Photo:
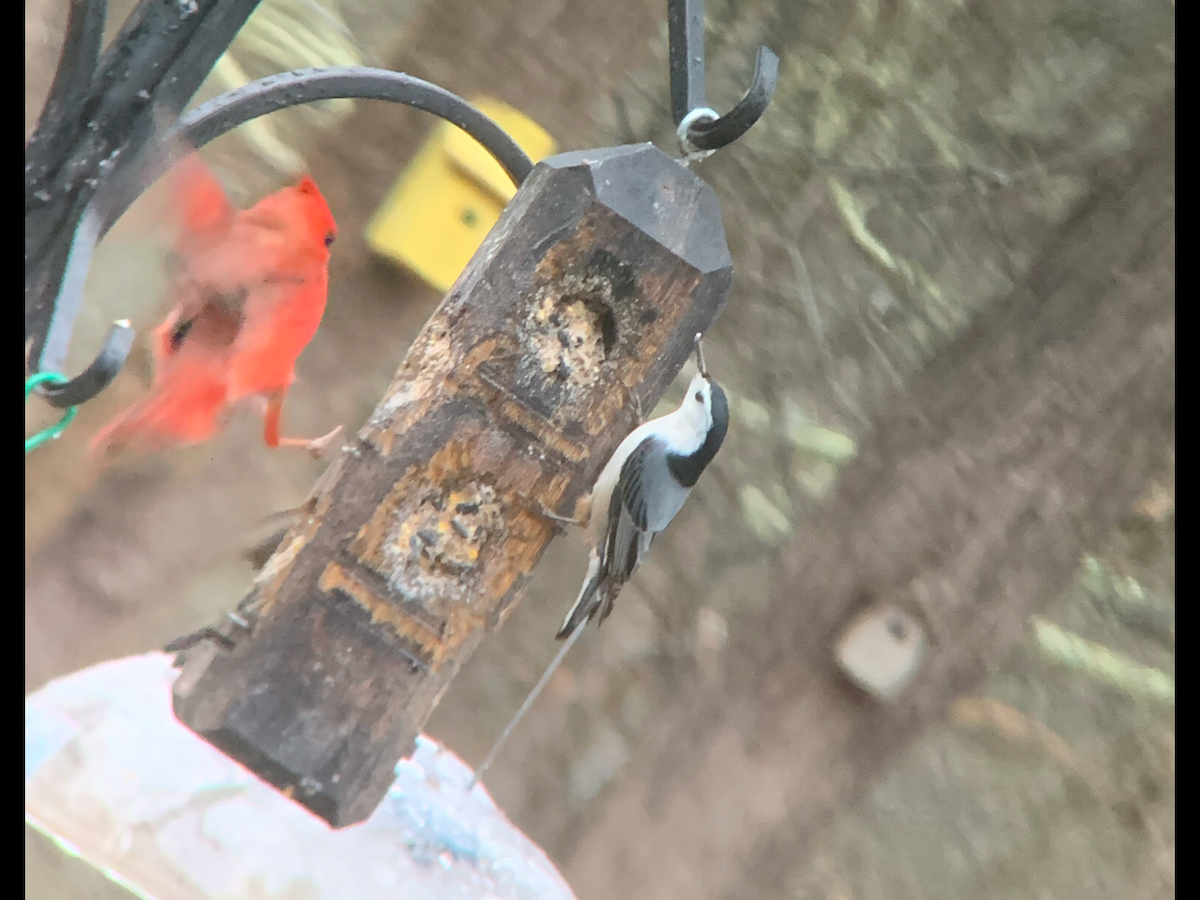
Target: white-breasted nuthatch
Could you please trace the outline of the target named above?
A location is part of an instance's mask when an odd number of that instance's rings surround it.
[[[664,531],[685,503],[700,476],[719,450],[728,430],[729,408],[725,392],[710,378],[703,356],[700,334],[695,335],[698,373],[692,380],[680,408],[636,427],[618,446],[596,480],[590,496],[588,523],[590,550],[589,566],[581,591],[555,638],[565,642],[476,771],[470,786],[474,786],[592,617],[600,624],[611,613],[615,599],[640,564],[657,535]]]
[[[698,374],[692,379],[682,405],[673,412],[638,426],[623,440],[600,473],[591,493],[589,529],[591,550],[588,573],[578,598],[555,638],[567,639],[580,624],[594,617],[600,625],[611,612],[616,596],[632,575],[657,535],[665,530],[686,501],[701,474],[720,449],[728,429],[729,411],[726,394],[710,377],[705,366],[699,334],[696,338]]]

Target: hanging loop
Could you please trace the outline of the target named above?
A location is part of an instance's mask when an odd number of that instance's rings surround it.
[[[689,159],[700,158],[699,153],[710,153],[735,141],[748,131],[763,114],[771,101],[777,84],[779,57],[766,46],[758,48],[751,84],[742,98],[731,111],[722,116],[707,107],[705,83],[704,0],[668,0],[668,24],[672,115],[679,129],[680,140]]]

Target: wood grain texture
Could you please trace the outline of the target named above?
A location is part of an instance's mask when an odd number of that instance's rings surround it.
[[[226,654],[211,644],[190,652],[175,691],[176,713],[187,726],[337,827],[361,821],[374,810],[443,690],[486,633],[503,622],[558,527],[541,513],[542,507],[570,517],[614,447],[634,424],[632,397],[652,409],[693,349],[692,336],[712,326],[730,289],[731,265],[715,195],[705,183],[649,144],[561,155],[539,165],[420,334],[373,415],[314,491],[307,515],[284,540],[243,603],[257,618],[256,630]]]

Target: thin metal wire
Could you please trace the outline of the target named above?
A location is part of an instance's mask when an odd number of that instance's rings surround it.
[[[553,674],[574,644],[583,633],[590,621],[590,616],[579,623],[563,644],[536,684],[496,741],[481,764],[476,769],[467,786],[468,791],[472,790],[492,763],[494,759],[513,731],[531,707],[546,685]]]
[[[497,124],[461,97],[434,84],[406,74],[378,68],[341,66],[304,69],[263,78],[216,98],[184,116],[165,138],[164,143],[199,148],[243,123],[262,115],[296,105],[335,99],[380,100],[399,103],[433,114],[459,127],[483,146],[519,187],[532,171],[534,163],[515,141]],[[112,223],[107,219],[114,211],[118,217],[135,197],[119,197],[114,208],[106,211],[105,231]],[[156,160],[147,174],[152,180],[162,174]]]

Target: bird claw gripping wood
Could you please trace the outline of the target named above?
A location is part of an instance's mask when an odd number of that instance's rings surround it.
[[[554,523],[557,530],[560,534],[565,533],[568,526],[574,526],[578,527],[586,524],[586,520],[561,516],[551,511],[542,504],[537,503],[537,514]]]
[[[552,511],[539,502],[535,502],[537,514],[554,523],[558,532],[564,534],[568,526],[581,527],[587,526],[590,509],[584,500],[585,508],[583,515],[578,514],[573,517],[562,516]],[[644,424],[645,420],[644,411],[639,397],[636,392],[618,378],[617,382],[625,394],[628,404],[632,407],[635,417],[635,427]]]
[[[601,624],[610,613],[617,595],[629,580],[657,534],[663,532],[682,507],[697,480],[722,446],[728,427],[728,402],[724,390],[710,377],[703,354],[702,335],[698,333],[694,337],[698,374],[694,377],[678,410],[638,426],[622,441],[599,474],[588,497],[588,517],[592,525],[589,569],[579,594],[555,638],[565,642],[500,735],[472,778],[467,790],[475,786],[591,620]],[[552,521],[568,521],[542,508],[542,514]]]

